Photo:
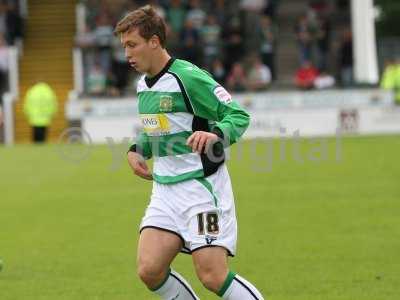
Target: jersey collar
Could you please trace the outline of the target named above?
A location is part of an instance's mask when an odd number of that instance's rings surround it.
[[[155,85],[155,84],[168,70],[170,66],[171,66],[175,59],[171,57],[168,61],[167,63],[161,71],[156,75],[150,78],[146,76],[145,78],[145,82],[148,88],[150,88]]]

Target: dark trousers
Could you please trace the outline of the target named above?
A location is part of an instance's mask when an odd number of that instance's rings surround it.
[[[33,131],[33,142],[36,143],[41,143],[45,142],[46,138],[47,131],[47,127],[43,126],[34,126],[32,127]]]

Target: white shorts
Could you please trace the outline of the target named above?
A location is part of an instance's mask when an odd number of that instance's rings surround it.
[[[195,251],[202,248],[207,247],[219,246],[227,249],[230,256],[234,256],[236,252],[237,234],[237,225],[234,201],[230,178],[225,163],[219,167],[216,173],[205,178],[194,179],[173,184],[161,184],[153,181],[153,188],[150,202],[140,225],[140,232],[146,228],[154,228],[170,232],[177,235],[182,239],[183,245],[181,252],[190,254]]]

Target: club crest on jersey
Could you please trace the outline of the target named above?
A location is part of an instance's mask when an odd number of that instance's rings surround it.
[[[173,98],[174,97],[165,95],[160,97],[160,101],[159,108],[160,112],[171,112],[173,108]]]
[[[226,89],[221,86],[217,86],[213,91],[215,95],[218,99],[219,101],[225,104],[228,104],[232,102],[232,98],[230,94],[226,91]]]

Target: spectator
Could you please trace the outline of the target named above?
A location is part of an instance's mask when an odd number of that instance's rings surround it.
[[[380,87],[383,89],[390,90],[395,88],[396,82],[398,67],[395,60],[389,59],[385,61],[385,65],[383,73],[381,78]]]
[[[244,68],[240,62],[236,62],[232,65],[232,69],[227,77],[226,83],[229,90],[235,92],[241,92],[246,90],[247,88],[247,80]]]
[[[312,9],[308,8],[306,12],[306,16],[308,25],[308,30],[310,34],[311,38],[311,39],[314,43],[315,36],[317,32],[318,23],[317,18],[318,20],[318,15],[316,11]]]
[[[250,90],[255,91],[261,91],[266,89],[270,84],[272,79],[270,70],[267,66],[263,64],[260,58],[256,55],[255,55],[250,58],[250,59],[252,63],[248,74],[247,81],[247,85]]]
[[[213,11],[212,12],[216,18],[218,24],[222,27],[226,24],[227,18],[231,17],[230,16],[228,10],[226,6],[225,0],[217,0],[215,1],[210,1],[212,2],[209,8],[209,11]]]
[[[313,65],[311,61],[305,61],[303,64],[296,73],[295,78],[295,83],[298,88],[303,89],[311,89],[314,87],[314,83],[318,75],[318,71]]]
[[[310,8],[314,11],[319,15],[325,15],[329,8],[329,6],[326,0],[310,0],[309,3]]]
[[[265,8],[268,2],[264,0],[241,0],[240,3],[241,16],[243,20],[244,35],[243,36],[245,40],[245,46],[247,51],[253,51],[257,46],[259,42],[258,35],[254,34],[255,30],[259,24],[259,19],[262,14],[262,12]]]
[[[93,33],[90,29],[89,26],[86,25],[82,32],[79,33],[76,37],[76,45],[79,47],[84,49],[87,48],[93,47],[95,44],[95,38]]]
[[[317,89],[324,89],[331,88],[334,86],[336,82],[334,77],[326,72],[325,70],[322,70],[320,74],[317,77],[314,82],[314,87]]]
[[[27,92],[25,98],[24,107],[24,111],[28,119],[29,123],[32,127],[32,138],[35,143],[41,143],[45,142],[47,134],[48,128],[50,125],[53,117],[57,111],[57,98],[52,88],[46,83],[42,82],[38,82],[31,87]]]
[[[4,93],[8,90],[8,76],[9,64],[8,57],[9,53],[7,45],[3,35],[1,33],[0,35],[0,99],[0,103],[2,102],[2,98]]]
[[[0,1],[0,34],[2,34],[4,38],[7,34],[8,33],[7,26],[7,6],[6,2],[2,1]]]
[[[167,11],[167,21],[170,25],[173,34],[178,35],[181,31],[184,25],[185,20],[186,16],[186,12],[184,8],[183,8],[180,0],[170,0],[170,5]]]
[[[251,12],[259,13],[268,6],[268,1],[264,0],[241,0],[240,3],[240,5],[241,9],[246,11]]]
[[[302,65],[306,62],[311,60],[312,52],[312,37],[310,25],[308,19],[306,15],[302,15],[298,20],[295,29],[296,37],[298,42],[300,54],[300,64]]]
[[[181,53],[182,58],[187,60],[197,65],[201,65],[201,47],[199,47],[200,39],[199,33],[195,27],[190,19],[186,19],[184,27],[181,33],[180,40],[182,44]]]
[[[398,60],[390,60],[386,61],[386,65],[382,76],[380,86],[384,89],[393,91],[395,96],[395,103],[400,106],[400,59],[396,59]]]
[[[204,62],[205,66],[209,67],[214,59],[218,56],[220,51],[219,46],[221,32],[221,28],[216,19],[215,15],[210,14],[207,18],[206,24],[202,27],[200,32],[204,51]]]
[[[94,64],[95,59],[96,55],[96,51],[93,32],[91,31],[90,30],[88,26],[86,26],[83,32],[76,37],[76,45],[81,48],[82,52],[83,70],[83,74],[84,78],[87,78],[88,74],[88,70],[90,70]]]
[[[267,3],[267,4],[264,10],[264,14],[272,19],[274,19],[276,15],[277,6],[278,6],[280,0],[268,0]]]
[[[225,68],[228,70],[232,70],[233,64],[239,61],[243,58],[244,52],[244,44],[243,35],[239,18],[234,17],[230,22],[226,28],[226,30],[223,34],[223,39],[225,42],[224,56],[225,60]]]
[[[6,33],[5,37],[7,41],[8,45],[15,45],[18,39],[21,39],[23,35],[23,28],[22,19],[17,11],[15,3],[13,1],[9,1],[6,5],[6,21],[5,19],[7,29],[7,33]]]
[[[112,44],[112,63],[113,85],[116,89],[117,95],[123,94],[127,85],[130,67],[126,60],[124,47],[122,47],[118,37],[114,37]]]
[[[206,13],[204,11],[200,6],[200,1],[198,0],[190,0],[189,5],[189,9],[186,16],[186,19],[191,21],[193,25],[193,27],[197,29],[199,31],[203,25],[205,21],[206,17]]]
[[[222,85],[226,84],[225,83],[226,72],[224,66],[222,62],[219,58],[215,58],[211,65],[210,72],[213,76],[216,81]]]
[[[348,28],[344,30],[341,44],[339,54],[340,59],[339,64],[341,84],[345,87],[351,86],[353,83],[353,50],[352,33],[351,29]]]
[[[86,24],[88,27],[88,31],[92,31],[95,30],[96,26],[96,19],[98,15],[100,10],[100,6],[98,4],[98,0],[85,0],[85,4],[87,8],[86,11]]]
[[[105,94],[106,93],[107,83],[107,73],[102,69],[100,64],[97,61],[91,68],[88,73],[86,85],[86,89],[89,94],[94,95],[100,96]]]
[[[330,47],[331,33],[331,26],[330,21],[326,18],[319,16],[317,19],[317,30],[316,34],[317,54],[317,68],[320,70],[324,70],[327,68],[327,64]]]
[[[96,27],[94,31],[94,40],[97,47],[98,47],[99,53],[100,64],[103,70],[107,73],[110,71],[111,59],[111,46],[113,35],[113,28],[111,18],[107,11],[103,11],[97,16]]]
[[[274,59],[275,49],[275,30],[272,24],[271,18],[267,16],[262,16],[260,24],[260,53],[262,61],[271,71],[272,79],[276,78]]]
[[[186,11],[183,7],[180,0],[171,0],[168,8],[166,14],[167,28],[167,32],[169,37],[168,41],[168,45],[169,49],[171,49],[173,53],[179,51],[181,47],[180,35],[183,28],[186,16]]]

